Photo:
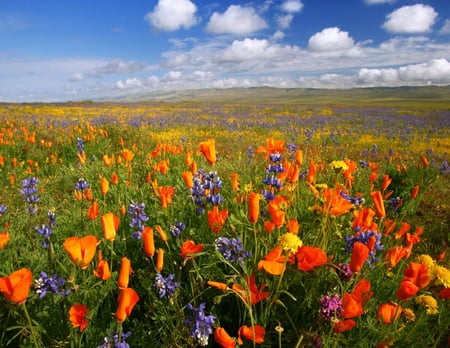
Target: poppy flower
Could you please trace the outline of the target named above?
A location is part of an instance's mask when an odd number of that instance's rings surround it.
[[[180,249],[181,253],[181,256],[185,259],[189,257],[193,257],[194,255],[203,251],[203,244],[195,244],[195,242],[191,240],[186,240],[182,245]]]
[[[260,210],[260,200],[261,196],[257,193],[253,192],[250,192],[249,197],[248,218],[251,223],[255,223],[258,221]]]
[[[162,268],[163,270],[164,256],[164,250],[161,248],[159,248],[157,252],[156,268],[157,272],[161,272]]]
[[[309,161],[309,169],[305,179],[307,183],[311,184],[315,184],[316,182],[316,166],[312,158],[310,158]]]
[[[10,239],[9,233],[7,232],[2,232],[4,233],[0,233],[0,250],[4,248],[6,246]]]
[[[101,192],[103,196],[105,196],[109,190],[109,182],[106,178],[102,177],[101,180]]]
[[[69,310],[69,319],[73,328],[78,328],[81,333],[87,326],[89,322],[89,321],[86,317],[86,316],[88,312],[88,308],[83,304],[76,304],[78,305],[73,305]]]
[[[344,293],[342,305],[343,311],[342,317],[345,319],[353,318],[364,314],[362,306],[373,296],[373,292],[370,291],[371,285],[368,280],[362,279],[355,286],[354,290],[350,293]]]
[[[283,248],[280,246],[276,246],[261,260],[258,263],[258,270],[264,269],[268,273],[274,275],[281,275],[285,271],[286,267],[284,260],[286,259],[282,256]]]
[[[370,251],[368,247],[363,243],[358,241],[353,244],[353,248],[350,263],[349,265],[352,272],[355,273],[359,272],[363,266],[367,259]]]
[[[420,187],[419,185],[415,185],[411,193],[410,197],[411,199],[415,199],[417,196],[419,192]]]
[[[11,302],[18,304],[22,304],[26,302],[32,282],[32,272],[27,268],[22,268],[13,272],[8,276],[0,278],[0,292],[2,292],[5,298]]]
[[[150,227],[145,227],[142,232],[142,238],[144,250],[145,254],[150,257],[153,257],[155,253],[155,249],[154,236],[153,229]]]
[[[395,239],[401,239],[410,229],[410,224],[406,222],[401,222],[401,226],[400,226],[399,230],[396,231],[395,235]]]
[[[340,216],[345,214],[352,210],[354,207],[352,203],[340,195],[341,191],[339,188],[328,188],[323,190],[322,195],[324,196],[325,200],[323,211],[325,213],[330,214],[334,216]]]
[[[231,183],[231,187],[234,191],[238,191],[239,189],[240,184],[239,183],[239,174],[237,173],[231,173],[230,176]]]
[[[377,230],[376,226],[374,224],[373,218],[376,214],[374,210],[370,208],[364,208],[360,210],[359,210],[353,220],[352,227],[353,230],[356,230],[358,228],[359,231],[363,232],[367,230]]]
[[[123,149],[121,154],[123,159],[128,163],[132,161],[134,157],[134,153],[131,150],[127,149]]]
[[[191,189],[193,186],[193,175],[192,171],[185,171],[182,173],[182,177],[186,187],[189,189]]]
[[[162,208],[166,208],[172,203],[172,199],[175,193],[175,187],[171,186],[162,186],[157,188],[158,196],[159,194],[160,204]]]
[[[115,315],[116,320],[119,322],[125,321],[127,317],[129,317],[134,307],[139,300],[139,297],[135,290],[131,288],[125,288],[121,289],[118,297],[118,306]]]
[[[208,224],[212,231],[217,234],[221,231],[227,219],[228,215],[228,210],[225,209],[221,211],[220,212],[218,206],[214,206],[212,211],[208,211],[207,214]]]
[[[87,217],[91,220],[93,220],[97,218],[99,214],[99,207],[97,202],[95,201],[93,201],[88,209]]]
[[[119,272],[118,283],[118,287],[121,289],[128,288],[129,278],[132,272],[131,263],[131,261],[126,257],[122,257],[121,262],[121,264]]]
[[[100,250],[98,254],[97,266],[95,270],[93,270],[93,274],[98,278],[102,280],[107,280],[111,278],[111,274],[108,262],[102,258]]]
[[[419,290],[419,287],[412,282],[410,281],[402,281],[400,284],[400,288],[398,289],[396,293],[396,297],[401,300],[408,300],[414,296]]]
[[[438,294],[439,298],[444,299],[450,299],[450,288],[445,288],[441,290]]]
[[[209,140],[200,143],[199,146],[199,151],[202,153],[209,164],[215,164],[217,159],[215,141],[214,139],[207,139]]]
[[[385,174],[382,179],[381,187],[380,187],[383,192],[392,182],[392,179],[389,175]]]
[[[327,262],[327,257],[325,252],[321,249],[316,247],[310,246],[302,246],[298,248],[298,249],[295,255],[297,262],[297,266],[299,270],[308,272],[309,271],[313,271],[315,268],[324,264]]]
[[[253,327],[249,327],[245,325],[244,325],[239,328],[238,333],[238,341],[239,345],[243,345],[244,343],[242,339],[243,338],[255,342],[256,344],[260,344],[264,342],[266,332],[264,327],[259,325],[254,325]]]
[[[156,224],[155,229],[158,232],[159,236],[163,242],[166,242],[168,239],[166,234],[162,228],[161,226],[157,225]]]
[[[248,290],[250,297],[248,300],[247,292],[241,285],[237,284],[233,284],[232,289],[238,292],[242,299],[246,302],[250,302],[251,305],[254,305],[258,303],[269,296],[270,292],[266,291],[262,291],[267,285],[263,284],[258,287],[256,283],[256,279],[255,275],[250,275],[252,276],[246,277],[246,282]]]
[[[272,221],[275,225],[276,227],[280,227],[284,225],[285,221],[285,213],[280,207],[277,203],[272,200],[268,205],[268,211],[270,215]]]
[[[297,151],[296,149],[295,156],[295,161],[298,166],[301,166],[303,163],[303,150],[298,149]]]
[[[406,258],[408,254],[408,249],[402,246],[395,246],[385,252],[384,259],[386,263],[387,261],[387,267],[390,269],[394,268],[398,263],[401,259]]]
[[[232,338],[223,327],[217,327],[214,331],[214,338],[215,342],[221,346],[223,348],[232,348],[236,347],[236,343],[235,339]]]
[[[106,167],[111,167],[114,161],[114,157],[110,157],[109,155],[105,154],[102,156],[102,160]]]
[[[396,221],[392,219],[387,219],[384,224],[383,235],[387,235],[389,234],[395,229],[396,225]]]
[[[376,214],[379,218],[383,218],[386,216],[383,199],[381,192],[382,191],[376,191],[370,193]]]
[[[111,176],[111,180],[112,184],[117,185],[119,184],[119,178],[117,174],[116,173],[112,173]]]
[[[288,219],[286,227],[288,232],[292,233],[297,235],[299,233],[300,225],[297,219],[291,218],[292,219]]]
[[[91,235],[88,235],[84,237],[69,237],[64,241],[63,245],[71,260],[74,264],[82,269],[86,269],[93,258],[95,254],[97,246],[102,242],[95,236]]]
[[[376,316],[382,322],[387,325],[391,324],[391,323],[399,318],[403,310],[401,306],[393,302],[389,302],[385,303],[382,303],[378,308]]]
[[[229,289],[227,284],[223,283],[224,282],[211,281],[207,281],[207,284],[210,286],[220,290],[224,291]]]
[[[333,329],[336,333],[343,333],[343,332],[351,330],[356,324],[357,323],[353,320],[349,319],[350,320],[345,320],[339,321],[334,324]]]
[[[115,240],[119,225],[120,220],[118,216],[114,215],[112,212],[108,212],[102,216],[100,220],[102,225],[103,233],[105,239],[111,241]]]

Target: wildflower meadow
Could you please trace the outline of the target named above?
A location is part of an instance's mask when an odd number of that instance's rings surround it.
[[[54,104],[0,104],[0,347],[379,347],[445,347],[450,345],[450,271],[449,254],[450,112],[448,107],[336,106],[248,103],[84,103]]]

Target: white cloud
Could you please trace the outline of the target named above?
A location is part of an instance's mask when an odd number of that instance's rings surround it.
[[[395,0],[364,0],[365,3],[369,5],[383,4],[388,3],[393,3],[397,1]]]
[[[446,19],[442,27],[439,32],[441,34],[450,34],[450,19]]]
[[[269,62],[286,61],[292,59],[299,54],[300,50],[298,47],[294,46],[276,44],[264,39],[251,39],[247,38],[243,40],[236,40],[228,47],[224,50],[219,59],[219,61],[228,62],[235,62],[252,61],[256,64],[257,61],[271,61]]]
[[[293,15],[289,13],[289,14],[280,15],[276,18],[278,25],[279,28],[284,29],[288,28],[291,24],[292,21],[294,17]]]
[[[144,18],[148,21],[149,24],[158,30],[165,31],[174,31],[183,28],[187,29],[193,26],[197,23],[197,19],[195,15],[197,8],[195,4],[189,0],[159,0],[153,11],[146,14]]]
[[[350,37],[348,32],[341,31],[338,27],[332,27],[330,28],[326,28],[310,37],[308,44],[308,49],[313,52],[329,52],[346,50],[350,49],[355,45],[354,40]]]
[[[289,13],[296,13],[301,11],[303,7],[303,5],[301,1],[299,0],[286,0],[281,6],[282,10]]]
[[[420,4],[415,4],[417,5],[404,6],[394,11],[387,15],[386,20],[382,27],[389,32],[413,34],[422,33],[430,31],[438,15],[438,14],[431,6]]]
[[[138,88],[142,87],[143,84],[142,81],[136,78],[129,78],[131,79],[127,79],[124,81],[120,80],[116,83],[116,87],[119,89],[131,89]]]
[[[214,12],[211,17],[206,27],[206,31],[216,34],[232,34],[243,35],[253,33],[268,27],[268,26],[264,19],[258,15],[252,7],[243,7],[239,5],[230,5],[224,13]]]
[[[78,72],[76,73],[75,73],[68,79],[71,81],[82,81],[84,79],[84,75],[82,73]]]
[[[396,68],[370,69],[366,68],[360,69],[357,75],[358,82],[367,85],[384,85],[388,86],[409,85],[423,85],[431,83],[436,84],[446,84],[450,83],[450,62],[447,60],[442,58],[440,59],[434,59],[424,63],[407,65]]]
[[[135,73],[141,71],[145,70],[145,65],[139,62],[133,61],[128,62],[124,62],[119,59],[114,59],[104,65],[90,70],[89,73],[90,76],[101,76],[109,74]]]

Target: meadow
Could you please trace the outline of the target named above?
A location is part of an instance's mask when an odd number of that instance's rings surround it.
[[[450,257],[448,253],[450,177],[450,104],[408,104],[294,103],[162,102],[125,103],[97,102],[54,104],[0,104],[0,347],[374,347],[443,347],[450,346]]]

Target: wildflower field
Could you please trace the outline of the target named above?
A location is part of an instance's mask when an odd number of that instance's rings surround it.
[[[436,108],[415,106],[338,106],[232,103],[134,103],[0,104],[0,347],[447,347],[450,343],[450,257],[449,252],[450,106]]]

